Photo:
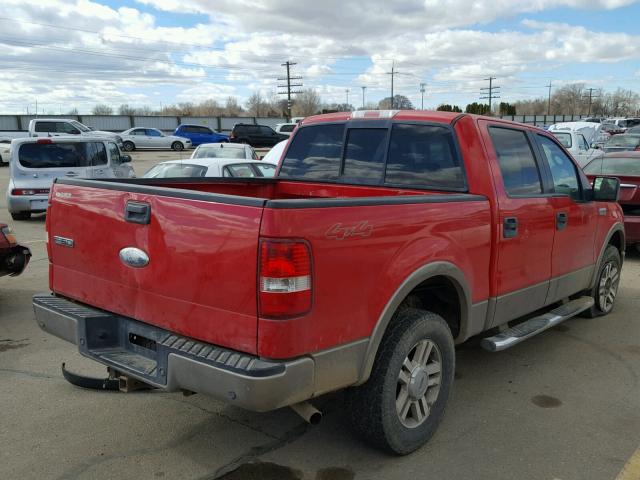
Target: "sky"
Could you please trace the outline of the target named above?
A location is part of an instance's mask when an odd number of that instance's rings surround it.
[[[278,93],[285,61],[296,62],[291,74],[302,77],[303,88],[315,88],[324,102],[362,105],[363,88],[366,102],[376,102],[390,94],[392,66],[395,93],[407,96],[418,109],[422,106],[420,86],[424,82],[424,108],[433,108],[442,103],[463,105],[478,100],[488,77],[495,77],[494,84],[500,87],[500,102],[546,97],[549,83],[554,88],[579,81],[589,88],[640,90],[640,0],[370,0],[357,2],[341,0],[4,0],[0,15],[0,113],[34,113],[37,101],[39,113],[64,113],[73,108],[87,114],[95,104],[146,106],[157,109],[170,104],[214,99],[223,102],[229,96],[236,96],[242,104],[255,91],[268,98]]]

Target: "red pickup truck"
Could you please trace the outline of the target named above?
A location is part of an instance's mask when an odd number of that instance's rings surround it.
[[[37,321],[44,330],[78,345],[80,353],[110,367],[112,372],[162,389],[204,393],[241,407],[262,412],[290,405],[312,420],[318,418],[307,400],[343,388],[352,426],[369,442],[402,455],[414,450],[430,439],[443,415],[454,377],[456,344],[483,333],[482,347],[495,351],[510,347],[581,312],[593,316],[610,313],[616,296],[625,247],[622,211],[616,201],[619,189],[618,179],[597,176],[592,185],[553,135],[533,127],[485,117],[441,112],[379,111],[329,114],[301,121],[283,155],[276,179],[168,179],[96,180],[58,179],[51,190],[47,222],[51,293],[33,298]]]

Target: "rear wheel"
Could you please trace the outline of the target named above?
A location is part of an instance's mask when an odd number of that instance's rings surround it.
[[[618,250],[614,245],[609,245],[606,249],[600,266],[594,287],[590,293],[595,302],[591,308],[585,312],[585,316],[592,318],[600,316],[606,315],[612,311],[617,295],[620,280],[621,266],[621,258]]]
[[[31,215],[31,212],[18,212],[16,213],[11,213],[11,216],[13,220],[17,220],[17,221],[30,219]]]
[[[135,150],[135,145],[133,142],[129,141],[125,141],[123,144],[123,150],[130,152],[134,150]]]
[[[443,416],[453,381],[455,366],[455,353],[453,337],[447,324],[439,315],[426,311],[409,308],[398,312],[385,335],[379,348],[369,380],[361,386],[352,388],[345,392],[349,417],[354,430],[366,441],[380,448],[401,455],[408,454],[425,444],[434,434]]]
[[[176,141],[172,144],[171,148],[175,151],[180,151],[184,150],[184,144],[178,141]]]

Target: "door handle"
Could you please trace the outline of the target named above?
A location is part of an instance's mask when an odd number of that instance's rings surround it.
[[[513,238],[517,236],[518,232],[518,222],[516,217],[506,217],[503,222],[503,238]]]
[[[568,216],[566,212],[558,212],[556,215],[556,229],[559,230],[563,230],[566,226],[568,222]]]
[[[151,213],[151,206],[147,203],[141,202],[127,201],[125,208],[125,221],[132,223],[135,223],[145,225],[150,223]]]
[[[77,177],[78,175],[77,173],[73,172],[67,172],[65,175],[65,176],[70,177]]]

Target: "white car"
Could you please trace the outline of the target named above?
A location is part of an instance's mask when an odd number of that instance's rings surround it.
[[[295,123],[278,123],[280,124],[276,124],[275,131],[278,133],[285,135],[290,136],[291,134],[297,126],[299,124]]]
[[[290,140],[285,140],[280,142],[270,149],[267,153],[262,159],[262,161],[271,163],[277,165],[279,164],[281,158],[285,148],[289,141]]]
[[[191,156],[192,159],[205,158],[223,158],[238,159],[259,160],[259,157],[253,148],[247,144],[220,142],[222,143],[208,143],[199,145],[193,152]]]
[[[0,166],[3,165],[9,165],[10,155],[10,141],[2,141],[4,142],[0,142]]]
[[[132,151],[138,149],[171,149],[175,151],[181,151],[188,148],[191,148],[192,144],[191,140],[186,138],[170,135],[166,135],[161,131],[157,129],[136,127],[123,131],[120,135],[123,141],[123,150],[128,151]]]
[[[143,175],[143,178],[178,178],[193,177],[197,178],[208,177],[237,177],[248,178],[271,177],[275,176],[276,165],[264,161],[232,158],[192,158],[184,160],[173,160],[160,163],[154,166]]]
[[[600,138],[601,124],[590,122],[565,122],[552,125],[549,128],[549,133],[553,134],[570,153],[576,160],[581,167],[587,164],[594,158],[603,155],[602,150],[594,147]]]

